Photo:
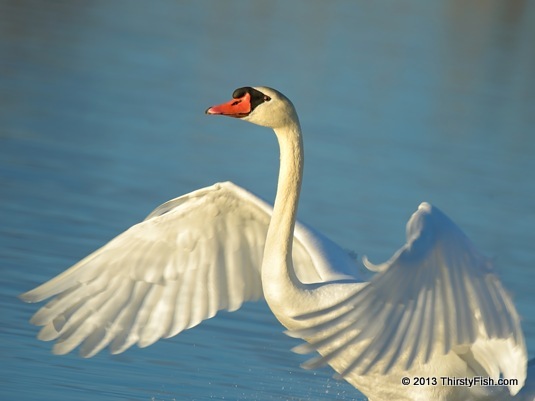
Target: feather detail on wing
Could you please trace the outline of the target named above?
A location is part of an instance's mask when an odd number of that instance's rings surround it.
[[[198,190],[170,201],[157,208],[142,222],[130,228],[58,276],[21,296],[26,302],[37,302],[55,296],[32,317],[32,323],[43,327],[38,337],[43,340],[57,340],[52,352],[64,355],[80,345],[80,354],[90,358],[108,345],[112,353],[121,353],[134,344],[145,347],[162,338],[173,336],[213,316],[221,309],[236,310],[246,301],[259,299],[263,296],[260,273],[264,244],[272,211],[271,206],[254,195],[227,181]],[[297,224],[294,245],[294,256],[298,276],[305,282],[318,282],[328,278],[330,272],[323,269],[313,247],[318,243],[335,250],[334,255],[345,252],[307,227]]]
[[[350,373],[365,374],[371,371],[387,373],[395,366],[406,369],[429,362],[434,354],[458,353],[476,373],[497,379],[501,377],[518,379],[519,385],[509,387],[513,395],[522,387],[526,376],[526,349],[518,315],[511,299],[492,270],[491,262],[479,253],[460,229],[438,209],[423,202],[407,223],[407,243],[386,263],[375,266],[364,260],[371,270],[378,272],[366,286],[355,287],[348,297],[323,310],[318,310],[296,317],[305,328],[288,332],[291,336],[305,339],[309,342],[293,349],[300,354],[319,351],[321,355],[305,363],[304,368],[315,368],[338,358],[349,358],[341,374],[345,376]]]

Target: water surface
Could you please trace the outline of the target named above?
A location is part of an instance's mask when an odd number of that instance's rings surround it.
[[[75,354],[52,356],[49,344],[34,339],[38,330],[27,322],[37,306],[21,303],[15,296],[58,274],[169,199],[218,181],[230,180],[269,200],[274,196],[278,158],[275,138],[269,131],[233,120],[204,117],[206,107],[226,100],[237,86],[270,85],[286,93],[298,107],[305,136],[306,170],[299,217],[345,247],[378,262],[388,258],[404,241],[404,223],[423,199],[445,210],[495,263],[522,316],[530,357],[535,356],[534,262],[535,192],[535,113],[535,3],[501,1],[391,2],[257,1],[162,1],[152,4],[139,1],[0,1],[0,329],[0,394],[2,399],[105,400],[344,400],[363,399],[349,384],[332,379],[329,368],[310,373],[298,368],[304,358],[289,351],[298,342],[287,337],[264,303],[249,304],[237,313],[223,313],[196,328],[145,349],[134,348],[116,357],[104,352],[86,361]]]

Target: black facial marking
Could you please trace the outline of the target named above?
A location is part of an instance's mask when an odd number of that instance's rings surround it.
[[[251,87],[243,87],[236,89],[233,93],[232,98],[238,99],[244,96],[248,93],[251,98],[251,112],[259,105],[266,101],[272,100],[270,97],[255,89]]]
[[[242,97],[252,89],[254,89],[250,87],[242,87],[237,89],[233,92],[232,97],[235,99],[237,99]]]

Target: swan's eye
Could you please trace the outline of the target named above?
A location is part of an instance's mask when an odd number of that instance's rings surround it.
[[[271,100],[271,98],[269,96],[265,95],[264,94],[263,100],[267,102]]]

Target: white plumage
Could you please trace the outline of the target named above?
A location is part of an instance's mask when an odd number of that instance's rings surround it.
[[[26,301],[35,302],[56,296],[33,316],[32,323],[44,326],[39,335],[41,340],[55,340],[54,353],[64,354],[79,346],[82,356],[91,357],[108,345],[112,353],[121,353],[132,345],[147,346],[164,337],[170,337],[213,316],[221,309],[236,310],[244,302],[264,297],[276,317],[288,330],[289,335],[307,340],[295,352],[306,353],[318,351],[320,355],[305,363],[305,368],[313,368],[326,363],[373,401],[402,400],[474,401],[479,400],[533,400],[532,387],[519,393],[526,379],[527,355],[519,317],[511,299],[492,270],[491,262],[480,254],[457,226],[435,207],[423,202],[407,223],[407,243],[384,264],[374,265],[364,259],[364,265],[376,273],[368,283],[358,277],[356,265],[346,252],[318,232],[296,221],[303,167],[303,149],[300,125],[294,107],[283,94],[266,87],[236,89],[230,102],[208,109],[206,113],[227,115],[274,129],[282,152],[276,200],[273,208],[249,192],[231,183],[221,183],[195,191],[161,205],[142,222],[132,227],[57,277],[21,296]],[[513,379],[508,385],[471,387],[443,385],[442,377]],[[434,382],[419,386],[401,384],[402,377],[436,378]]]
[[[121,353],[134,344],[145,347],[162,338],[171,337],[213,316],[220,310],[238,310],[243,302],[257,300],[263,296],[260,270],[266,235],[272,211],[271,206],[256,196],[229,181],[198,190],[167,202],[157,208],[142,222],[133,226],[55,278],[20,297],[27,302],[38,302],[56,295],[54,299],[39,310],[30,321],[34,324],[44,326],[39,335],[40,340],[58,340],[52,352],[63,355],[81,344],[80,355],[90,357],[109,345],[111,353]],[[305,282],[329,281],[344,278],[356,270],[355,263],[346,252],[312,229],[298,223],[295,235],[294,258],[299,278]],[[325,253],[318,254],[318,243],[329,250],[329,257],[336,258],[337,272],[321,268],[331,265],[314,262]]]
[[[493,271],[490,261],[478,252],[461,230],[441,211],[427,203],[422,203],[407,224],[407,242],[388,262],[376,266],[365,260],[366,267],[378,272],[364,287],[347,283],[346,296],[331,306],[299,316],[307,328],[289,332],[293,337],[305,338],[310,342],[293,349],[299,353],[308,353],[318,349],[322,355],[304,364],[308,368],[315,368],[345,354],[343,366],[339,372],[342,377],[354,375],[357,379],[371,372],[377,372],[387,375],[391,372],[412,372],[410,376],[435,377],[436,360],[444,360],[441,376],[454,376],[457,370],[461,377],[489,377],[498,382],[500,377],[520,379],[517,384],[509,386],[512,394],[516,394],[523,385],[526,374],[526,360],[525,346],[519,318],[513,303]],[[502,398],[506,395],[503,387],[487,387],[482,393],[489,397],[494,393]],[[356,351],[347,356],[348,348]]]

